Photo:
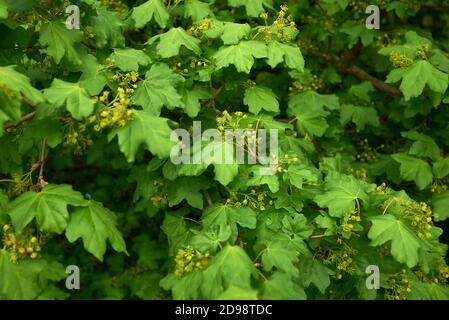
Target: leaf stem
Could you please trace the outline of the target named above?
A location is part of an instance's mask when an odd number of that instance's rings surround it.
[[[39,174],[38,183],[41,188],[45,186],[47,183],[44,178],[44,168],[46,159],[47,145],[47,138],[44,138],[42,143],[41,152],[40,169]]]

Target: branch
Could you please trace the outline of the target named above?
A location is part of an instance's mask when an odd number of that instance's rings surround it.
[[[36,111],[34,111],[30,113],[17,120],[13,122],[8,123],[4,125],[4,129],[8,129],[19,126],[21,124],[27,121],[28,121],[32,120],[35,116],[36,115]]]
[[[36,114],[36,111],[34,111],[30,113],[15,121],[10,122],[4,125],[4,129],[10,129],[10,128],[18,126],[24,122],[28,121],[32,119],[33,119]],[[36,106],[31,100],[24,96],[22,96],[21,101],[23,103],[35,109],[37,107]]]
[[[26,104],[31,107],[36,108],[35,104],[29,99],[27,97],[23,96],[22,97],[22,102]]]
[[[353,75],[359,78],[359,79],[371,82],[373,86],[380,90],[393,96],[403,96],[402,92],[396,87],[387,84],[381,80],[373,76],[362,69],[353,64],[348,65],[342,61],[339,57],[329,53],[324,53],[314,49],[311,49],[307,52],[311,55],[322,59],[335,65],[340,72]]]
[[[209,206],[213,205],[213,202],[208,192],[206,191],[204,191],[204,196],[205,196]]]
[[[38,182],[38,184],[42,189],[47,183],[44,178],[44,167],[46,159],[47,142],[47,138],[44,138],[43,143],[42,141],[41,153],[40,168]]]
[[[215,101],[218,96],[222,93],[225,87],[225,83],[223,83],[217,90],[213,92],[211,97],[209,100],[205,101],[200,105],[204,106],[202,107],[211,105],[214,110],[217,114],[218,114],[222,113],[215,107]],[[211,81],[209,84],[211,89],[212,89],[212,86]]]

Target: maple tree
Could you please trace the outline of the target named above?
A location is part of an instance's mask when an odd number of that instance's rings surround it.
[[[298,1],[258,0],[22,0],[0,0],[0,177],[0,299],[393,299],[449,299],[448,277],[449,159],[449,38],[446,32],[449,10],[448,1],[386,0],[340,0]],[[203,131],[214,127],[222,134],[228,129],[278,129],[279,149],[275,175],[260,174],[261,164],[209,163],[174,163],[169,159],[175,143],[170,137],[175,128],[192,132],[193,121],[201,121]],[[81,290],[66,290],[64,283],[68,264],[81,267]],[[365,28],[366,6],[378,5],[381,11],[381,30]],[[72,3],[81,9],[80,30],[66,28],[65,8]],[[366,285],[367,267],[374,265],[380,269],[380,289],[371,291]],[[188,148],[189,155],[226,148],[221,144]]]

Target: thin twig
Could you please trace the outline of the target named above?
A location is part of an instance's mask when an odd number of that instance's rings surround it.
[[[26,104],[31,107],[36,108],[36,106],[31,100],[24,96],[22,96],[22,102]]]
[[[25,122],[32,120],[35,116],[36,115],[36,111],[34,111],[30,113],[15,121],[8,123],[4,125],[4,129],[8,129],[19,126],[20,125]]]
[[[216,98],[222,93],[225,87],[225,83],[223,83],[218,89],[213,92],[211,98],[208,100],[202,103],[202,105],[203,107],[211,105],[215,112],[215,113],[219,114],[221,113],[220,110],[216,109],[215,102]],[[212,90],[212,85],[210,81],[209,85]]]
[[[47,138],[44,138],[42,143],[41,152],[40,169],[39,174],[38,183],[41,188],[45,186],[47,183],[44,178],[44,169],[46,158],[47,142]]]
[[[332,235],[314,235],[307,237],[310,239],[319,239],[332,236],[335,236],[335,234],[330,234]]]
[[[204,191],[204,196],[205,196],[209,206],[213,205],[213,202],[208,192],[206,191]]]
[[[373,76],[364,70],[357,66],[353,64],[348,65],[338,57],[332,54],[328,53],[321,52],[315,49],[311,49],[307,51],[311,55],[322,59],[335,65],[340,72],[353,75],[359,78],[359,79],[371,82],[376,88],[391,95],[396,96],[403,96],[402,92],[396,87],[392,86]]]

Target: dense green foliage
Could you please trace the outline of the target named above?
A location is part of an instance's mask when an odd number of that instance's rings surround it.
[[[0,0],[0,227],[0,298],[11,299],[139,299],[449,299],[447,255],[449,203],[449,91],[449,0],[291,0],[72,0],[81,12],[81,30],[66,29],[66,0]],[[202,129],[255,128],[279,129],[279,157],[275,176],[259,175],[260,164],[173,164],[168,157],[174,144],[169,137],[174,128],[192,130],[193,120],[202,122]],[[65,267],[74,264],[81,268],[81,290],[70,291],[65,288]],[[370,3],[381,7],[381,30],[367,30],[365,9]],[[365,286],[367,266],[378,265],[380,272],[380,290],[370,290]]]

